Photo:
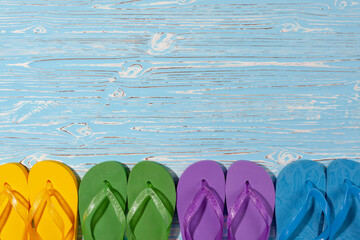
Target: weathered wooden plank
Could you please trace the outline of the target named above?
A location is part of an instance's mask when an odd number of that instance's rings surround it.
[[[148,0],[126,1],[10,1],[0,0],[0,159],[2,163],[16,161],[31,167],[35,162],[47,159],[59,160],[71,166],[81,176],[96,163],[108,160],[118,160],[131,167],[141,160],[154,160],[171,168],[176,179],[190,163],[203,159],[215,159],[228,168],[233,161],[244,159],[260,163],[275,176],[289,162],[300,159],[310,159],[326,163],[339,158],[360,159],[360,107],[359,102],[360,80],[360,2],[346,0],[324,1],[279,1],[275,0],[249,1],[214,1],[196,0],[162,1]],[[178,223],[175,219],[170,239],[179,239]]]

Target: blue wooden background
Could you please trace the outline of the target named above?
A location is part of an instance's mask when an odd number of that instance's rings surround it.
[[[167,165],[178,178],[188,165],[201,159],[214,159],[228,167],[236,160],[251,160],[263,165],[275,176],[289,162],[300,159],[310,159],[327,163],[335,158],[360,159],[360,1],[340,0],[300,0],[262,0],[258,1],[220,0],[126,0],[111,1],[98,0],[0,0],[0,162],[20,162],[29,167],[38,161],[49,159],[59,160],[72,167],[81,176],[96,163],[108,160],[121,161],[130,167],[142,160],[151,160]],[[170,239],[177,239],[179,234],[176,223]]]

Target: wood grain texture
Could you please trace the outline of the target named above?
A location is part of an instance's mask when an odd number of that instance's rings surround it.
[[[236,160],[251,160],[263,165],[275,176],[289,162],[300,159],[309,159],[328,163],[334,159],[344,158],[360,160],[360,2],[347,0],[318,1],[270,0],[253,1],[165,0],[96,1],[70,0],[63,1],[51,0],[0,0],[0,162],[20,162],[29,167],[38,161],[49,159],[59,160],[70,166],[81,176],[96,163],[108,160],[118,160],[131,167],[142,159],[160,162],[172,170],[174,177],[179,177],[188,165],[201,159],[213,159],[228,167]],[[180,238],[176,219],[170,239]]]

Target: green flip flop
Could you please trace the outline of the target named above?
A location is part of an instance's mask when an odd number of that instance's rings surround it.
[[[79,188],[79,210],[84,240],[118,240],[123,239],[126,226],[125,209],[126,205],[127,183],[127,172],[121,163],[113,161],[109,161],[107,162],[103,162],[93,167],[87,172],[83,178]]]
[[[128,240],[167,240],[169,235],[172,220],[175,208],[176,198],[175,184],[170,174],[165,167],[157,163],[148,161],[144,161],[136,164],[129,175],[128,186],[128,203],[129,211],[127,217],[127,224],[126,235]]]

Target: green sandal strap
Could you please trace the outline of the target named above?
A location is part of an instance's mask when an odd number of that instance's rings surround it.
[[[137,197],[132,205],[131,209],[129,210],[127,218],[128,222],[126,231],[126,235],[128,240],[136,240],[134,233],[134,229],[136,225],[140,218],[140,216],[137,216],[139,212],[143,212],[149,200],[153,201],[165,224],[166,228],[169,229],[171,225],[173,217],[173,210],[171,205],[166,197],[149,182],[147,182],[147,186]]]
[[[94,196],[84,213],[83,218],[83,224],[84,222],[83,231],[85,239],[90,239],[94,240],[95,238],[93,230],[96,224],[100,218],[95,216],[101,216],[105,211],[109,203],[112,205],[115,214],[118,220],[121,225],[126,226],[126,220],[124,210],[122,206],[125,206],[125,201],[121,195],[113,188],[109,182],[105,180],[104,183],[104,188]]]

